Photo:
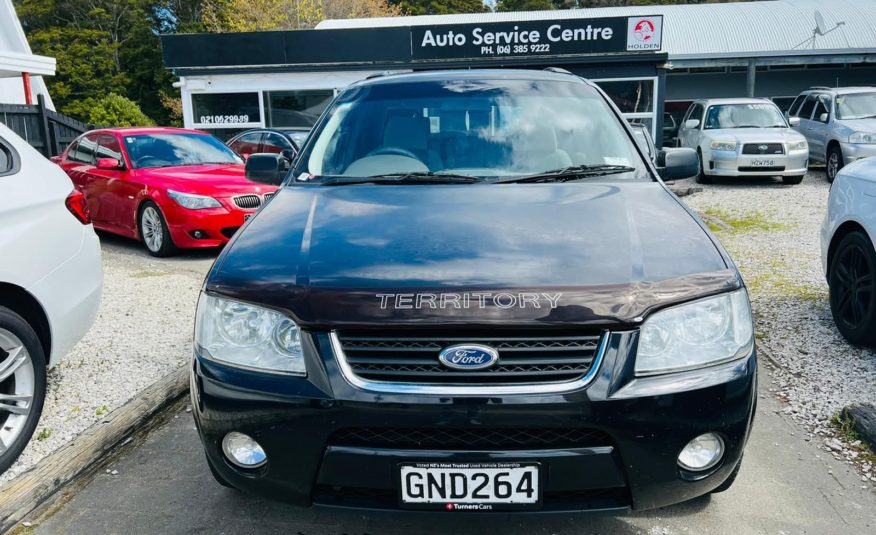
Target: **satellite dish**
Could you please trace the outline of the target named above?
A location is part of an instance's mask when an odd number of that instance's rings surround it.
[[[815,33],[822,36],[829,31],[830,31],[827,27],[825,23],[824,19],[821,13],[816,10],[814,14],[816,25]]]

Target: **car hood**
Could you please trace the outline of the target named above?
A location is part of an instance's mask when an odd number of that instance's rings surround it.
[[[876,132],[876,118],[869,118],[865,119],[848,119],[836,120],[840,125],[853,131],[870,132]]]
[[[239,164],[204,164],[173,167],[155,168],[145,168],[136,170],[138,177],[147,179],[154,184],[159,184],[182,192],[209,195],[219,197],[251,192],[260,193],[274,191],[277,187],[263,185],[250,181],[245,177],[244,166]]]
[[[733,139],[742,143],[752,142],[771,143],[786,143],[792,141],[797,141],[805,139],[800,133],[790,128],[737,128],[733,129],[716,129],[704,130],[704,137],[715,140],[720,140]]]
[[[619,181],[611,183],[441,185],[312,187],[294,186],[283,188],[237,236],[219,259],[207,281],[207,290],[285,310],[303,326],[320,326],[446,323],[487,324],[543,322],[549,324],[637,323],[652,308],[741,286],[741,280],[727,257],[698,222],[660,183]]]

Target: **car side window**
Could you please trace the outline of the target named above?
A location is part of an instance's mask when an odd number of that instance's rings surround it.
[[[96,158],[112,158],[116,159],[120,162],[124,162],[120,144],[116,137],[109,135],[102,135],[99,139],[99,144],[96,153]]]
[[[789,109],[788,114],[789,117],[797,117],[799,109],[804,101],[807,95],[801,94],[794,100]]]
[[[4,139],[0,137],[0,177],[9,176],[17,173],[20,168],[20,160],[17,151]]]
[[[800,109],[798,117],[802,119],[810,119],[814,110],[816,102],[816,95],[810,94],[805,101]]]
[[[691,107],[688,114],[685,119],[685,123],[687,120],[694,119],[700,121],[698,128],[702,127],[702,123],[704,108],[703,104],[698,103],[694,103]]]
[[[274,133],[267,133],[263,141],[261,151],[267,153],[274,153],[278,154],[285,150],[293,149],[291,145],[282,135]]]
[[[238,154],[242,155],[246,154],[247,155],[258,152],[260,143],[262,136],[262,132],[253,132],[244,134],[228,145],[232,150]]]
[[[828,95],[820,95],[817,100],[813,116],[813,120],[821,122],[829,122],[830,98]],[[823,121],[821,119],[822,114],[828,114],[827,120]]]
[[[94,165],[94,157],[97,146],[97,140],[98,136],[95,134],[88,134],[78,139],[74,152],[71,146],[71,151],[68,152],[68,160],[85,164]]]

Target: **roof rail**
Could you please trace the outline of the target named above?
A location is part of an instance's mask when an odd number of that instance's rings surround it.
[[[552,67],[547,67],[543,69],[545,71],[563,74],[567,74],[572,75],[574,74],[570,71],[566,69],[558,67],[556,67],[550,66]]]
[[[381,72],[373,73],[365,77],[366,81],[367,80],[380,77],[387,76],[394,73],[387,70]]]
[[[813,90],[829,90],[833,88],[831,88],[827,86],[812,86],[808,89]]]

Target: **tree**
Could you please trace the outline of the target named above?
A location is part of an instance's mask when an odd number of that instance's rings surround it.
[[[142,112],[139,106],[131,100],[115,93],[110,93],[103,97],[96,99],[87,99],[84,103],[86,107],[84,118],[88,124],[117,127],[132,126],[147,126],[155,124],[152,120]]]
[[[496,7],[496,11],[527,11],[550,10],[558,8],[556,4],[558,0],[497,0]]]
[[[414,15],[426,15],[468,13],[478,13],[490,11],[482,0],[392,0],[392,3],[400,7],[405,14]]]
[[[326,19],[399,16],[403,11],[396,5],[391,4],[386,0],[204,0],[203,9],[203,20],[207,30],[212,32],[277,30],[286,29],[305,29],[312,28],[321,21]]]

